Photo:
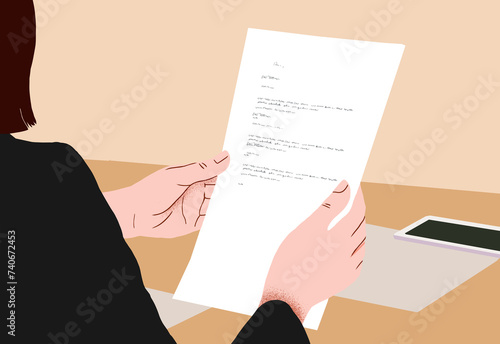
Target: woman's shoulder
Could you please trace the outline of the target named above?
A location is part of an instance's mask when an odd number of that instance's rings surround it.
[[[10,153],[11,156],[30,157],[47,158],[56,155],[63,155],[70,151],[72,155],[79,154],[69,144],[56,141],[49,141],[35,142],[17,138],[11,135],[0,135],[0,145],[4,147],[3,151]]]
[[[82,170],[87,170],[88,168],[82,156],[70,145],[66,143],[54,141],[55,142],[36,142],[19,139],[10,136],[10,138],[3,138],[2,146],[4,147],[2,157],[3,161],[9,163],[12,167],[11,171],[31,171],[32,178],[39,174],[52,177],[61,183],[67,175],[73,173],[75,169]]]

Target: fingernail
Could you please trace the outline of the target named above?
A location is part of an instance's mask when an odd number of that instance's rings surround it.
[[[226,151],[224,151],[220,153],[213,158],[214,162],[218,164],[223,161],[227,159],[229,157],[229,153]]]
[[[347,181],[346,180],[342,180],[333,192],[336,193],[341,193],[345,191],[347,189],[348,185]]]

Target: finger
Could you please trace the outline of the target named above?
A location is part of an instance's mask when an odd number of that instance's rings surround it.
[[[365,217],[365,213],[366,209],[361,188],[359,188],[355,198],[352,206],[348,214],[343,217],[334,227],[332,230],[334,230],[336,234],[345,235],[350,237],[354,233],[356,229]]]
[[[366,241],[364,242],[350,259],[350,266],[355,270],[360,270],[362,264],[365,259]]]
[[[337,187],[321,205],[307,220],[307,221],[312,223],[315,226],[327,226],[345,207],[348,203],[350,196],[350,188],[347,182],[344,179]]]
[[[362,220],[354,230],[354,231],[351,235],[351,241],[354,242],[360,242],[366,235],[366,217],[362,217],[364,218]]]
[[[208,180],[215,177],[228,168],[230,159],[228,151],[223,151],[211,159],[206,160],[202,162],[179,166],[167,167],[165,170],[169,173],[171,173],[174,180],[177,180],[179,185],[184,186],[188,186],[196,182]]]
[[[362,260],[358,263],[357,264],[355,270],[360,270],[363,264],[363,260]]]
[[[206,215],[206,214],[210,199],[209,198],[205,198],[203,201],[199,210],[199,214],[202,215]]]
[[[191,216],[199,214],[199,210],[204,200],[204,188],[203,181],[199,183],[195,183],[189,186],[183,195],[182,200],[182,204],[184,208],[185,214]]]
[[[216,183],[216,178],[213,178],[208,181],[204,182],[204,198],[209,199],[210,199],[214,191]]]
[[[201,227],[205,218],[205,215],[199,215],[196,221],[195,222],[194,226],[196,230],[199,230]]]
[[[361,241],[357,242],[357,243],[354,250],[352,250],[351,258],[358,254],[361,250],[363,250],[366,243],[366,237],[364,237]]]

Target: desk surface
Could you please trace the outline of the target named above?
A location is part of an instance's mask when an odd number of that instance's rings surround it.
[[[495,343],[499,341],[498,326],[500,303],[500,263],[496,262],[461,286],[419,312],[414,313],[356,301],[334,297],[330,299],[320,327],[318,331],[307,330],[312,343],[371,343],[375,344],[444,343]],[[384,184],[362,183],[367,209],[367,222],[379,226],[400,229],[426,215],[432,215],[500,226],[500,194],[496,194],[406,186],[389,186]],[[197,232],[183,237],[171,239],[136,238],[127,240],[140,265],[145,285],[150,288],[174,293],[188,263],[197,237]],[[173,337],[180,343],[230,343],[247,320],[247,316],[216,309],[210,309],[169,329]],[[87,161],[103,192],[127,186],[162,167],[156,165],[101,161]],[[450,289],[443,283],[442,289]]]

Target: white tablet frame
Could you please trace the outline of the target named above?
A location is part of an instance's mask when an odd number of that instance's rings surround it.
[[[408,241],[416,243],[421,243],[439,247],[447,248],[486,255],[500,258],[500,251],[488,249],[467,245],[448,242],[440,240],[409,235],[406,233],[423,223],[429,220],[469,226],[491,230],[500,231],[500,227],[476,223],[459,220],[433,216],[426,216],[399,231],[394,234],[394,238],[400,240]]]

